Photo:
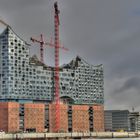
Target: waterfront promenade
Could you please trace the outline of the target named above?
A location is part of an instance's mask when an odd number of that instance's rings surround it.
[[[133,138],[140,137],[140,132],[96,132],[82,133],[78,133],[74,132],[76,133],[23,133],[7,134],[1,133],[0,136],[0,140],[22,140],[20,139],[25,140],[23,139],[28,140],[26,139],[31,140],[32,139],[41,140],[52,140],[56,139],[61,140],[65,139],[69,140],[74,139],[85,139],[83,138],[87,139],[90,138],[88,139],[99,138]]]

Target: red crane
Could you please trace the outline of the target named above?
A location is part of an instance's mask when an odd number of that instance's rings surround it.
[[[36,39],[32,37],[29,39],[34,43],[35,42],[40,44],[40,60],[43,64],[44,62],[44,45],[47,45],[53,47],[51,46],[55,46],[50,43],[44,42],[42,33],[40,36],[40,40],[38,39]]]
[[[59,15],[60,11],[58,10],[58,6],[56,1],[54,4],[55,13],[54,16],[54,43],[47,43],[43,41],[43,37],[42,34],[40,40],[36,40],[38,39],[31,38],[31,41],[36,42],[40,44],[40,54],[41,62],[43,62],[43,57],[44,45],[49,45],[47,46],[54,47],[55,49],[55,67],[54,72],[55,88],[55,99],[54,97],[55,103],[55,132],[59,132],[60,128],[60,104],[59,87],[59,50],[60,48],[67,51],[68,49],[63,47],[60,45],[59,36],[59,24],[60,26]]]
[[[49,44],[49,42],[45,42],[43,38],[43,37],[42,33],[40,36],[40,40],[38,39],[36,39],[32,37],[30,39],[34,44],[35,42],[40,44],[40,60],[43,64],[44,62],[44,45],[51,47],[55,47],[55,46],[52,42],[52,40]],[[58,47],[61,48],[65,50],[69,50],[68,49],[60,46]]]
[[[56,130],[54,131],[58,132],[60,127],[60,103],[59,88],[59,23],[60,25],[59,19],[59,15],[60,11],[58,10],[58,6],[56,1],[54,4],[55,13],[54,16],[54,35],[55,51],[55,98],[56,108],[55,107],[56,114],[55,112],[56,117],[55,115],[56,119],[55,117],[56,121],[55,124],[56,124],[55,128]]]
[[[60,26],[59,15],[60,11],[58,10],[58,6],[56,1],[54,4],[55,13],[54,16],[54,37],[55,53],[55,75],[54,73],[55,77],[55,104],[56,102],[55,107],[55,112],[56,110],[55,116],[56,114],[55,118],[56,122],[54,123],[56,124],[55,128],[55,132],[59,132],[60,128],[60,102],[59,87],[59,48],[61,48],[60,46],[59,37],[59,24]],[[62,49],[69,50],[63,47],[62,48]]]

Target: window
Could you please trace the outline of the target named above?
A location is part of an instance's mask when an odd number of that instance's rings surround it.
[[[13,42],[11,42],[11,45],[13,45]]]

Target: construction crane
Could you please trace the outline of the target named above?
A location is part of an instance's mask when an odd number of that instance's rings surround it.
[[[43,64],[44,62],[44,45],[47,45],[53,47],[51,46],[55,46],[50,43],[45,42],[43,39],[43,35],[41,33],[40,37],[40,41],[39,39],[36,39],[32,37],[30,39],[34,44],[35,42],[40,44],[40,60]]]
[[[44,46],[55,47],[54,42],[53,44],[52,39],[49,44],[49,42],[45,42],[44,39],[43,35],[41,33],[40,38],[41,39],[36,39],[32,37],[29,39],[34,43],[39,43],[40,45],[40,60],[43,64],[44,62]],[[69,50],[68,49],[63,47],[64,46],[59,46],[59,48],[61,48],[65,50]]]
[[[54,72],[55,88],[55,94],[54,92],[55,96],[54,100],[55,102],[55,132],[59,132],[60,128],[60,104],[59,87],[59,50],[60,48],[66,51],[68,51],[68,49],[60,45],[59,34],[59,24],[60,26],[59,15],[60,11],[58,10],[58,6],[56,1],[54,4],[55,13],[54,16],[54,42],[49,43],[45,42],[44,42],[42,33],[40,36],[40,40],[36,39],[32,37],[31,36],[31,41],[34,42],[36,42],[40,44],[40,56],[41,62],[43,62],[44,46],[45,45],[49,45],[47,46],[54,47],[55,49],[55,67]]]
[[[54,72],[55,78],[55,116],[56,114],[55,119],[55,132],[59,132],[60,128],[60,102],[59,87],[59,48],[62,48],[60,47],[59,34],[59,27],[60,23],[59,16],[60,11],[58,10],[58,6],[56,1],[54,4],[55,15],[54,13],[54,37],[55,53],[55,74]],[[64,49],[63,46],[62,49]],[[67,50],[66,48],[65,50]]]
[[[10,25],[7,24],[7,23],[0,19],[0,23],[5,26],[11,28]]]

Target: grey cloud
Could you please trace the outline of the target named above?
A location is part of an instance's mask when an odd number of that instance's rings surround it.
[[[128,79],[127,79],[122,86],[122,87],[116,90],[115,93],[120,93],[120,94],[131,89],[132,88],[139,91],[140,89],[140,77],[133,77]]]

